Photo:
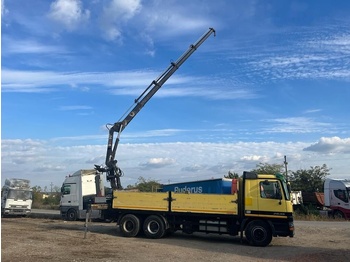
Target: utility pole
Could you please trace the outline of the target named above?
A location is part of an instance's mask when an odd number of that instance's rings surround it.
[[[50,183],[51,189],[51,196],[52,194],[53,190],[52,192],[53,188],[53,183],[52,182]]]
[[[287,167],[288,163],[286,160],[286,156],[284,156],[284,160],[285,170],[285,174],[286,180],[288,183],[288,171]]]

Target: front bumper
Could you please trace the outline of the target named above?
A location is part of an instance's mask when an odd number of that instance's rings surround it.
[[[13,208],[6,208],[8,209],[4,209],[4,214],[7,215],[27,215],[31,213],[31,210],[29,209]]]

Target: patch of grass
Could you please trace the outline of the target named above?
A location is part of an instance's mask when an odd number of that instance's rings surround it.
[[[314,207],[310,206],[307,207],[303,206],[302,207],[295,210],[293,214],[294,220],[314,221],[345,221],[344,219],[340,218],[335,218],[327,213],[327,211],[322,211]]]
[[[322,216],[319,214],[304,214],[297,212],[295,212],[294,215],[294,219],[296,220],[313,221],[322,221],[335,220],[332,218],[327,217],[329,216]]]

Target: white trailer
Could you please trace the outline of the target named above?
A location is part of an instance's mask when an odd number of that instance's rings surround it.
[[[1,195],[1,216],[8,215],[18,215],[25,216],[31,213],[33,193],[30,187],[30,181],[25,179],[10,178],[5,180],[5,184],[2,188]]]
[[[293,206],[299,206],[303,204],[303,202],[302,191],[292,191],[291,194],[291,199]]]

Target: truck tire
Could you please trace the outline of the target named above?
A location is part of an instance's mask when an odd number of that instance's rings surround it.
[[[77,219],[77,214],[76,210],[72,209],[69,209],[66,214],[66,217],[67,221],[76,221]]]
[[[121,220],[120,221],[120,228],[121,234],[125,237],[134,237],[139,233],[140,229],[140,221],[138,217],[132,214],[128,214],[124,216],[123,216]]]
[[[155,239],[162,238],[166,232],[164,220],[160,217],[155,215],[150,215],[152,216],[147,217],[143,225],[143,230],[146,237]]]
[[[345,219],[345,216],[342,211],[338,210],[336,210],[333,215],[333,218],[336,219]]]
[[[272,240],[272,233],[271,229],[268,224],[263,221],[257,220],[255,221],[251,221],[247,226],[245,230],[245,232],[246,238],[251,245],[264,247],[268,245],[269,245]]]

